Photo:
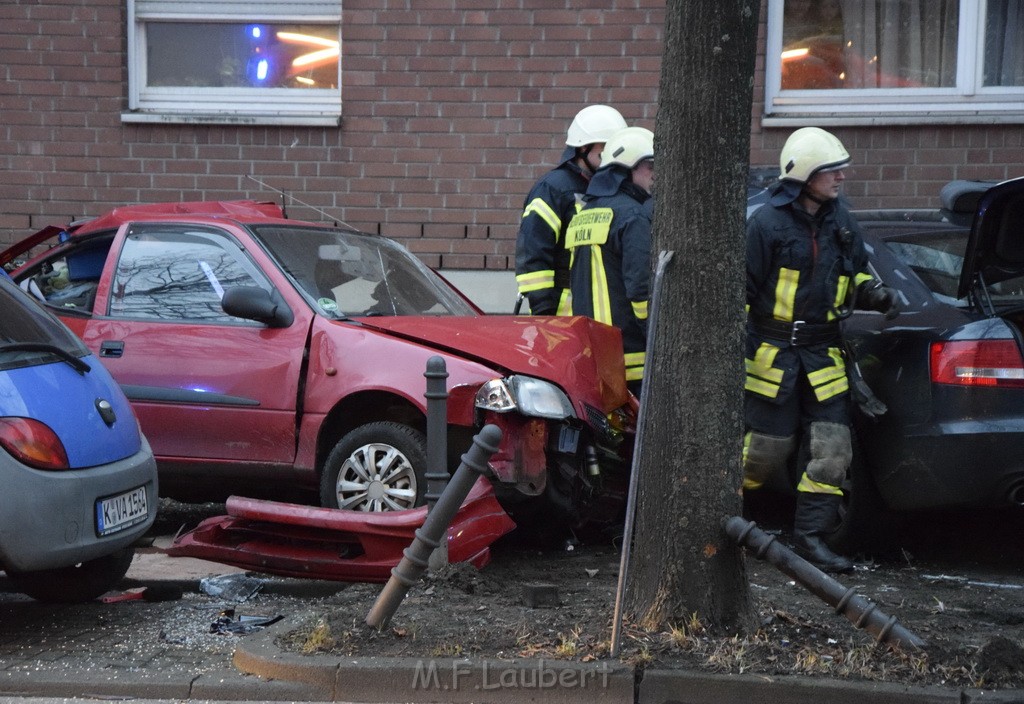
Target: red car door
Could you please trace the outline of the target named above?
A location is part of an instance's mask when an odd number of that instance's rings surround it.
[[[121,230],[110,251],[117,261],[107,263],[97,295],[92,319],[76,325],[87,345],[100,357],[132,401],[143,430],[158,458],[187,464],[194,459],[261,465],[293,462],[296,454],[296,417],[299,380],[312,313],[289,289],[282,290],[273,283],[285,281],[278,275],[268,275],[249,253],[259,249],[245,246],[244,233],[210,225],[170,223],[134,223]],[[228,316],[219,305],[225,289],[234,286],[257,286],[290,298],[295,320],[288,326],[274,329],[263,324]]]

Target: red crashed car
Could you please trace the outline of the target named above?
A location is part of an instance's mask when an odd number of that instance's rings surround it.
[[[104,363],[127,394],[156,455],[163,495],[186,500],[215,500],[229,494],[281,498],[294,487],[317,493],[323,506],[370,511],[406,509],[423,503],[426,480],[425,370],[430,357],[441,356],[447,370],[449,470],[454,470],[480,426],[491,422],[503,430],[503,442],[491,462],[499,497],[509,506],[522,497],[546,497],[575,520],[612,519],[625,491],[635,427],[636,401],[626,390],[620,331],[585,318],[486,316],[394,240],[327,224],[290,220],[275,204],[237,201],[127,206],[83,223],[47,228],[0,254],[0,265],[27,258],[11,274],[21,286],[44,301]]]

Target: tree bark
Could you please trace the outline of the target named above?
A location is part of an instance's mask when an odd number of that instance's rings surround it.
[[[645,628],[657,629],[690,622],[693,616],[714,632],[745,633],[755,625],[741,550],[730,541],[723,528],[724,519],[741,513],[745,292],[745,212],[758,12],[758,0],[668,0],[658,116],[655,133],[656,175],[652,258],[665,249],[674,251],[660,294],[658,318],[646,365],[644,418],[638,463],[636,518],[631,564],[625,580],[625,618]]]

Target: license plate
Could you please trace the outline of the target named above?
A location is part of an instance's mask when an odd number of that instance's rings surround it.
[[[105,536],[121,531],[146,520],[148,516],[148,507],[146,491],[144,486],[118,495],[97,500],[96,505],[96,531],[98,536]]]

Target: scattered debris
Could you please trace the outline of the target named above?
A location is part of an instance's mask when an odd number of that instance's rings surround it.
[[[281,615],[269,617],[242,615],[236,615],[234,609],[228,609],[221,612],[220,616],[210,625],[210,633],[223,634],[244,635],[258,631],[283,619]]]
[[[244,573],[233,573],[200,579],[200,590],[207,595],[218,597],[239,603],[246,601],[256,595],[263,586],[263,580],[252,577]]]
[[[120,592],[110,592],[100,597],[102,603],[107,604],[137,600],[143,600],[148,602],[171,601],[181,599],[184,591],[179,587],[167,584],[158,584],[145,587],[135,588]]]

